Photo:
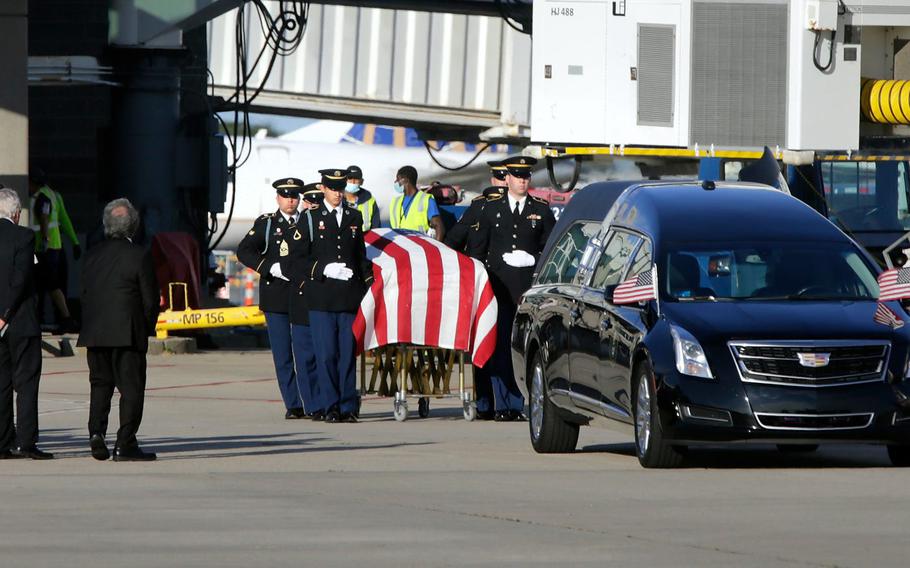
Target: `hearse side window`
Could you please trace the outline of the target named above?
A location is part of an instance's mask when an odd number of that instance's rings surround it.
[[[540,272],[537,282],[539,284],[546,284],[567,283],[572,281],[578,269],[582,255],[589,239],[598,233],[601,224],[592,222],[578,222],[570,227],[560,238]]]
[[[626,278],[640,274],[648,270],[652,263],[652,255],[650,241],[644,240],[637,252],[625,277]]]
[[[622,231],[616,231],[610,236],[596,267],[590,286],[595,289],[602,290],[611,285],[619,284],[623,273],[623,269],[641,238],[633,234]]]

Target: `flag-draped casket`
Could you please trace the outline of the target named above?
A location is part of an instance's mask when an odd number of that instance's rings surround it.
[[[362,301],[353,327],[358,343],[358,351],[399,343],[454,349],[470,352],[475,365],[482,366],[488,361],[495,347],[497,305],[486,271],[481,263],[417,232],[388,229],[377,229],[365,233],[367,257],[373,262],[374,282]]]

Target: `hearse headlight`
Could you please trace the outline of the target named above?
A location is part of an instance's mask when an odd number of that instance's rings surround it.
[[[711,379],[714,378],[706,358],[705,352],[699,343],[691,333],[680,327],[671,325],[670,330],[673,341],[676,363],[676,367],[679,372],[686,375]]]

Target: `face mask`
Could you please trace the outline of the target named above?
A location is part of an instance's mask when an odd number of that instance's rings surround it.
[[[346,192],[354,194],[358,193],[360,190],[360,186],[359,184],[347,183],[345,190]]]
[[[393,186],[394,191],[399,194],[403,193],[404,191],[404,187],[396,181]]]

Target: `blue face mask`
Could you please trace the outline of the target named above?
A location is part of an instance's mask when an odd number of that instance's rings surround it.
[[[345,190],[346,192],[354,194],[358,193],[360,190],[360,186],[359,184],[347,183]]]
[[[400,194],[404,192],[404,188],[401,184],[396,181],[393,186],[394,191],[399,194]]]

